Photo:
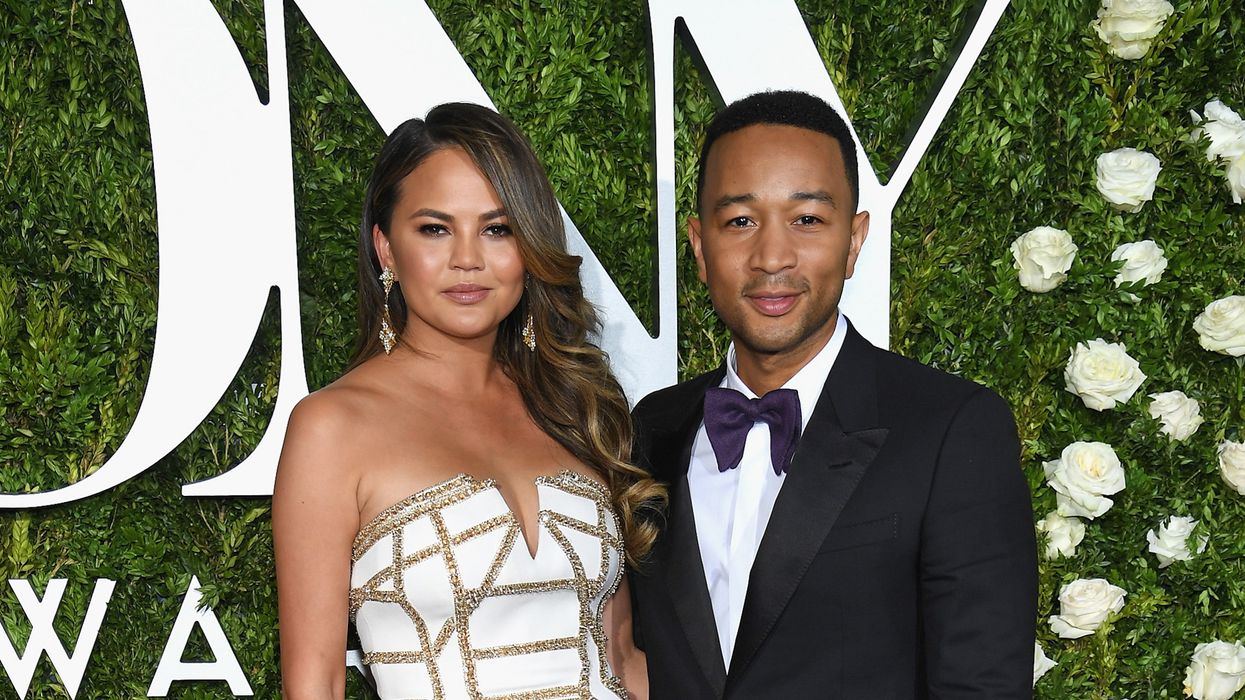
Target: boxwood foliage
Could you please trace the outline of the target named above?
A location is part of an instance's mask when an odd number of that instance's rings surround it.
[[[1216,445],[1245,434],[1245,366],[1199,348],[1191,321],[1211,299],[1245,292],[1245,207],[1232,205],[1220,165],[1204,160],[1204,143],[1189,143],[1190,111],[1215,98],[1245,110],[1245,16],[1237,0],[1182,1],[1152,51],[1139,62],[1112,58],[1088,26],[1098,8],[1093,0],[1017,0],[1007,12],[894,213],[892,343],[896,351],[996,388],[1015,408],[1037,517],[1055,506],[1039,467],[1075,439],[1110,442],[1124,461],[1128,483],[1112,510],[1092,523],[1075,557],[1041,562],[1039,640],[1059,665],[1037,684],[1042,698],[1180,698],[1184,667],[1199,641],[1245,639],[1245,504],[1216,474]],[[6,492],[50,489],[81,478],[102,464],[127,433],[144,390],[154,337],[158,269],[154,185],[141,80],[123,8],[104,2],[6,2],[0,10],[0,486]],[[144,697],[191,574],[197,575],[259,698],[279,694],[276,608],[267,499],[183,499],[179,486],[234,465],[260,440],[275,396],[280,340],[272,304],[243,367],[203,425],[154,468],[103,495],[50,509],[0,513],[0,577],[30,579],[40,592],[52,577],[70,579],[55,629],[72,646],[96,578],[118,580],[79,697]],[[531,136],[566,207],[642,319],[651,322],[653,195],[651,91],[646,9],[640,0],[497,0],[485,4],[431,0],[430,5],[496,104]],[[384,136],[292,2],[286,4],[301,301],[309,383],[321,387],[342,371],[354,329],[354,234],[364,178]],[[802,0],[798,4],[875,167],[884,179],[974,13],[967,0]],[[1108,413],[1091,412],[1063,388],[1062,368],[1076,342],[1099,337],[1125,343],[1149,377],[1133,401]],[[675,67],[679,221],[692,213],[695,152],[717,94],[684,47]],[[1007,246],[1017,235],[1039,224],[1069,229],[1081,250],[1066,284],[1036,296],[1019,288]],[[1114,212],[1093,189],[1095,156],[1123,145],[1150,150],[1164,162],[1155,199],[1134,215]],[[1059,641],[1046,625],[1062,583],[1101,576],[1129,591],[1124,611],[1089,638]],[[681,246],[679,370],[688,377],[720,362],[726,338]],[[1146,549],[1145,532],[1171,513],[1197,517],[1210,546],[1195,559],[1160,570]],[[1187,442],[1169,442],[1146,412],[1146,393],[1179,388],[1200,401],[1207,423]],[[1160,283],[1119,291],[1109,255],[1118,243],[1156,239],[1172,262]],[[257,0],[214,1],[258,84],[266,90],[262,4]],[[22,649],[31,629],[10,590],[0,590],[0,622]],[[27,698],[64,698],[62,682],[44,658]],[[223,682],[179,682],[173,696],[228,697]],[[196,632],[186,660],[210,658],[204,638]],[[367,694],[352,674],[350,697]]]

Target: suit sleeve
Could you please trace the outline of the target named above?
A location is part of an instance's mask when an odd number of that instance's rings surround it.
[[[652,470],[649,461],[649,442],[646,398],[641,400],[632,411],[633,435],[631,457],[631,462],[651,474]],[[627,575],[631,577],[632,584],[629,588],[631,598],[633,621],[632,629],[633,643],[638,650],[645,652],[645,644],[642,621],[640,614],[641,601],[637,591],[642,582],[636,582],[636,573],[628,568]]]
[[[1015,425],[1007,404],[994,393],[981,388],[966,400],[951,422],[940,449],[921,535],[920,579],[927,680],[930,698],[946,700],[1031,698],[1037,597],[1037,552],[1030,493],[1019,462],[1020,451]]]

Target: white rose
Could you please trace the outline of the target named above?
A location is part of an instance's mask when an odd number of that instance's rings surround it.
[[[1210,143],[1207,149],[1207,160],[1223,159],[1231,160],[1245,156],[1245,121],[1233,110],[1220,101],[1216,100],[1205,104],[1205,120],[1195,111],[1191,111],[1192,118],[1199,126],[1192,133],[1193,139],[1198,139],[1204,133],[1208,136]]]
[[[1105,497],[1117,493],[1126,487],[1125,474],[1118,458],[1110,445],[1099,442],[1085,442],[1077,441],[1065,447],[1059,459],[1043,463],[1043,469],[1048,483],[1056,493],[1058,514],[1066,517],[1073,516],[1093,519],[1105,513],[1113,504],[1113,500]]]
[[[1201,346],[1205,349],[1236,357],[1245,356],[1245,296],[1227,296],[1212,302],[1205,309],[1194,321],[1193,328],[1198,333]]]
[[[1147,532],[1147,539],[1149,543],[1148,551],[1155,554],[1159,561],[1159,568],[1165,568],[1176,561],[1186,561],[1194,557],[1188,546],[1188,540],[1198,522],[1188,516],[1172,516],[1167,522],[1160,525],[1157,531],[1152,529]],[[1197,553],[1204,552],[1208,539],[1204,536],[1199,539]]]
[[[1139,212],[1144,203],[1152,199],[1161,165],[1160,161],[1150,153],[1130,148],[1121,148],[1098,156],[1096,163],[1096,185],[1098,190],[1115,208],[1129,212]]]
[[[1166,20],[1175,10],[1167,0],[1103,0],[1096,19],[1091,25],[1103,41],[1107,43],[1111,53],[1118,57],[1133,60],[1142,58],[1148,51],[1154,38],[1160,33]]]
[[[1066,279],[1066,273],[1071,267],[1078,249],[1067,231],[1047,226],[1039,226],[1018,237],[1011,245],[1015,269],[1019,271],[1019,281],[1026,290],[1041,293],[1051,291]]]
[[[1046,543],[1045,556],[1049,559],[1055,559],[1061,556],[1066,557],[1073,556],[1078,545],[1083,541],[1086,531],[1085,525],[1079,519],[1062,517],[1057,511],[1052,511],[1036,524],[1036,530],[1046,533]]]
[[[1124,262],[1114,281],[1116,286],[1143,281],[1148,286],[1159,281],[1168,264],[1163,251],[1153,240],[1144,240],[1139,242],[1122,244],[1111,254],[1111,260]]]
[[[1100,411],[1114,408],[1119,403],[1127,403],[1146,378],[1135,359],[1129,356],[1124,345],[1117,343],[1108,343],[1101,339],[1095,339],[1084,343],[1078,343],[1072,352],[1064,373],[1066,390],[1079,396],[1088,408]]]
[[[1181,441],[1191,436],[1203,422],[1198,402],[1178,390],[1148,395],[1152,400],[1149,409],[1149,414],[1163,423],[1160,430],[1174,440]]]
[[[1234,489],[1240,494],[1245,496],[1245,442],[1224,441],[1218,448],[1218,457],[1220,472],[1225,483]]]
[[[1226,177],[1232,192],[1234,203],[1241,204],[1245,196],[1245,156],[1241,156],[1232,160],[1226,173]]]
[[[1190,663],[1186,670],[1184,685],[1184,694],[1199,700],[1227,700],[1240,690],[1245,687],[1245,646],[1238,641],[1233,645],[1223,641],[1216,640],[1212,642],[1200,644],[1196,647]]]
[[[1059,664],[1047,657],[1039,644],[1035,641],[1034,655],[1033,678],[1033,686],[1035,686],[1039,679],[1055,666]]]
[[[1111,584],[1103,578],[1095,579],[1078,579],[1062,587],[1059,595],[1060,614],[1049,618],[1052,630],[1062,638],[1071,639],[1079,638],[1092,634],[1111,614],[1119,612],[1124,606],[1125,590]]]

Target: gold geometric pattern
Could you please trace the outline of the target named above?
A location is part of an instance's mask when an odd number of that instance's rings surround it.
[[[611,505],[607,487],[593,478],[565,469],[555,475],[535,479],[541,501],[537,520],[540,531],[535,556],[529,552],[518,520],[506,504],[495,482],[461,474],[414,494],[381,512],[360,529],[353,543],[350,609],[359,626],[365,663],[369,664],[383,693],[387,680],[406,698],[413,692],[431,693],[431,700],[453,699],[512,700],[627,698],[626,692],[606,661],[606,638],[601,621],[605,604],[621,583],[623,550],[618,519]],[[520,603],[521,597],[546,594],[539,604],[555,606],[546,616],[553,631],[569,631],[556,625],[574,624],[577,633],[546,638],[541,629],[530,629],[523,641],[492,645],[473,645],[473,637],[501,622],[487,617],[509,608],[492,608],[473,618],[486,602]],[[498,659],[516,659],[556,651],[575,651],[579,659],[577,677],[561,677],[542,687],[486,695],[487,688],[498,686],[498,666],[482,672],[480,667]],[[371,650],[364,629],[396,629],[392,615],[405,615],[399,626],[413,630],[407,650]],[[414,580],[428,582],[421,590],[407,590],[411,568],[439,559],[444,566],[431,581],[426,565]],[[414,665],[427,683],[384,677],[402,665]],[[463,556],[479,558],[486,539],[498,542],[487,564],[458,560]],[[417,609],[416,602],[447,611],[438,627],[436,615]],[[437,585],[446,583],[450,600],[437,600]],[[575,600],[573,609],[551,602]],[[371,569],[359,565],[366,556]],[[464,567],[478,573],[465,577]],[[462,668],[443,668],[447,661]]]

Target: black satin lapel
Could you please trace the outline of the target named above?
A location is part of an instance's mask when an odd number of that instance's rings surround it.
[[[716,696],[722,697],[725,686],[726,672],[720,648],[712,606],[707,589],[686,476],[685,475],[670,485],[670,511],[663,558],[668,593],[692,652]]]
[[[820,547],[861,479],[885,441],[888,429],[874,428],[844,433],[825,392],[822,397],[802,437],[760,544],[752,569],[731,663],[731,676],[737,676],[747,666],[787,605]]]

